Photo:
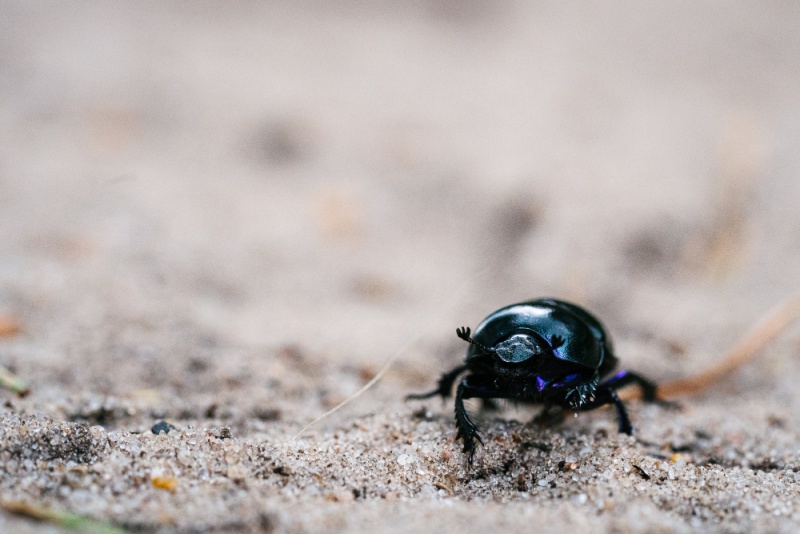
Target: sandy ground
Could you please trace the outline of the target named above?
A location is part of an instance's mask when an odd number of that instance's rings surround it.
[[[636,437],[618,436],[612,409],[602,409],[545,429],[529,423],[537,411],[512,405],[477,415],[486,442],[470,470],[455,440],[450,404],[403,401],[407,392],[430,390],[441,372],[457,364],[466,347],[453,333],[503,305],[541,295],[557,296],[585,304],[606,322],[624,366],[665,382],[710,366],[751,324],[800,285],[800,7],[784,2],[587,3],[441,1],[427,2],[249,2],[170,4],[159,2],[0,2],[0,314],[22,329],[0,340],[0,362],[30,382],[27,399],[0,392],[0,499],[77,513],[135,531],[566,532],[796,532],[800,521],[800,329],[795,327],[763,350],[758,360],[675,410],[630,402]],[[362,387],[393,357],[396,361],[375,388],[294,439],[303,426]],[[52,526],[0,512],[0,532],[52,532]],[[176,428],[164,436],[149,430],[162,419]]]

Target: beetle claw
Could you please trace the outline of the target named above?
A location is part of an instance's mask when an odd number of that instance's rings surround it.
[[[459,428],[456,436],[456,440],[463,438],[463,445],[462,452],[468,453],[468,461],[471,466],[477,448],[476,441],[483,447],[484,443],[477,430],[474,426],[465,430]]]

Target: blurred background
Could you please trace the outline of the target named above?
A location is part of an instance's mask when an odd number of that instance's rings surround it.
[[[800,5],[792,2],[488,2],[479,0],[411,2],[0,2],[0,314],[20,328],[1,345],[0,362],[27,378],[34,389],[30,405],[57,417],[144,429],[159,415],[188,421],[224,419],[243,435],[285,422],[283,434],[339,402],[371,378],[399,349],[407,348],[361,411],[386,403],[399,408],[406,392],[431,389],[439,373],[457,363],[465,348],[453,333],[503,305],[540,296],[557,296],[586,305],[607,323],[624,364],[664,381],[705,367],[773,304],[797,289],[800,278]],[[782,394],[785,407],[795,403],[792,360],[772,358],[727,383],[749,410],[748,395]]]

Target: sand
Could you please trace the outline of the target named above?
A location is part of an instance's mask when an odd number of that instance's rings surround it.
[[[508,402],[487,413],[470,404],[486,443],[469,467],[455,437],[451,404],[437,400],[404,402],[405,394],[432,389],[440,373],[457,365],[465,350],[454,329],[474,325],[497,307],[535,297],[556,296],[583,304],[605,321],[623,366],[663,382],[694,375],[711,365],[776,303],[798,290],[800,275],[800,72],[796,6],[764,2],[566,5],[560,2],[339,2],[322,7],[310,2],[90,3],[0,2],[0,312],[0,363],[29,383],[27,398],[0,391],[0,532],[54,532],[61,528],[9,511],[19,504],[73,513],[130,531],[220,532],[504,532],[795,532],[800,522],[800,328],[794,326],[762,349],[756,360],[698,395],[678,398],[678,409],[629,401],[635,436],[618,435],[613,409],[603,408],[547,427],[532,423],[537,409]],[[391,362],[375,387],[296,437],[304,426],[366,385]],[[175,427],[157,436],[150,429],[162,420]]]

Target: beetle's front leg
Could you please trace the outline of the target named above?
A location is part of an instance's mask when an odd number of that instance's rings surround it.
[[[605,405],[613,403],[617,410],[619,426],[619,432],[629,435],[633,434],[633,428],[624,405],[614,389],[608,383],[602,383],[595,389],[593,398],[581,404],[576,408],[581,411],[590,411]],[[563,408],[577,409],[565,401]]]
[[[455,399],[455,418],[457,430],[456,440],[463,438],[464,445],[463,452],[468,453],[468,462],[472,464],[476,447],[476,441],[484,445],[476,426],[469,417],[463,401],[470,398],[495,398],[504,396],[493,387],[490,379],[477,375],[467,375],[461,381],[457,389]]]

